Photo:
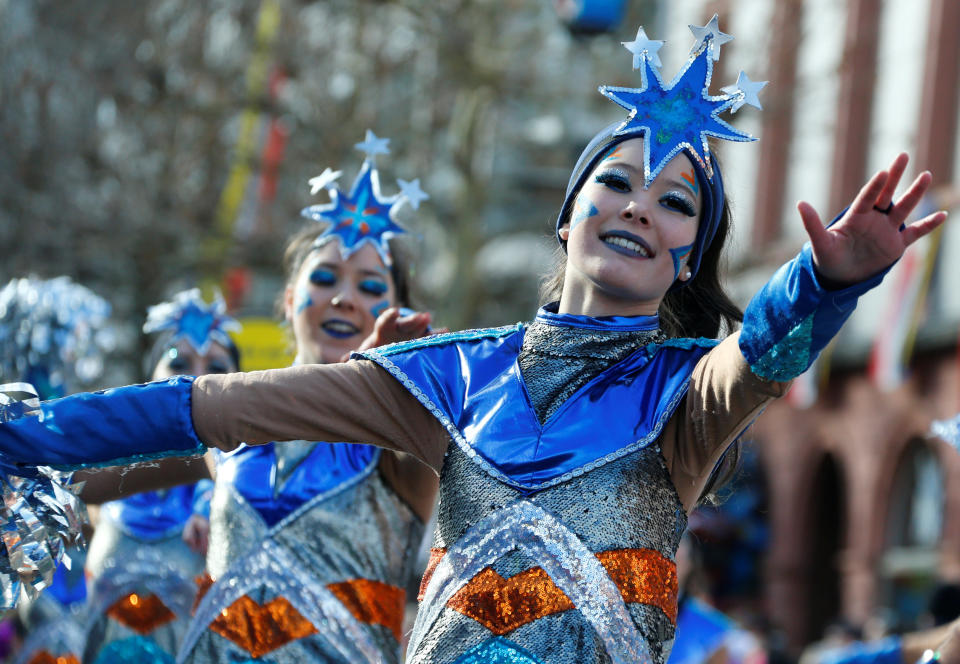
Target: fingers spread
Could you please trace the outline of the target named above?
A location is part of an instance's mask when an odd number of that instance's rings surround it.
[[[947,218],[947,212],[943,211],[939,211],[926,217],[907,226],[901,233],[905,246],[908,246],[917,240],[932,232],[941,226]]]
[[[812,205],[803,200],[797,203],[797,208],[806,231],[812,242],[815,246],[820,241],[826,239],[827,231],[824,227],[818,214]]]
[[[850,210],[856,213],[866,213],[872,210],[874,205],[888,178],[888,173],[885,171],[880,171],[873,176],[860,190],[858,194],[850,208]]]
[[[898,225],[908,218],[915,208],[919,203],[928,189],[932,181],[932,174],[928,171],[923,171],[914,181],[905,193],[900,197],[896,203],[894,211],[890,216]]]
[[[886,208],[893,199],[897,187],[909,161],[909,156],[905,153],[900,153],[890,165],[886,182],[878,197],[873,204],[880,208]]]

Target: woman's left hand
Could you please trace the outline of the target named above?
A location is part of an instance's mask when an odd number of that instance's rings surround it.
[[[400,308],[390,307],[380,314],[375,323],[373,331],[361,344],[356,352],[361,352],[368,349],[392,343],[420,338],[429,334],[441,332],[446,330],[430,330],[431,314],[427,312],[416,312],[401,316]],[[346,353],[340,360],[345,361],[349,360],[350,353]]]
[[[813,206],[803,200],[798,205],[798,210],[811,241],[814,264],[821,275],[835,284],[851,285],[875,275],[899,259],[910,244],[933,231],[946,220],[946,211],[938,211],[908,225],[904,225],[929,188],[932,177],[928,171],[921,173],[895,203],[894,194],[909,160],[907,153],[900,153],[887,170],[878,172],[862,187],[853,203],[841,218],[829,228],[825,228]]]

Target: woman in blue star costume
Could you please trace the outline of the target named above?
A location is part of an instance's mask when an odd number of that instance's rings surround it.
[[[415,663],[541,662],[550,664],[664,662],[670,652],[677,612],[675,551],[689,511],[702,499],[724,454],[768,403],[785,392],[790,380],[805,370],[854,309],[858,296],[875,286],[908,245],[944,222],[942,211],[902,227],[931,181],[925,172],[898,198],[893,197],[908,160],[905,154],[869,179],[848,209],[827,229],[808,203],[798,209],[811,241],[750,300],[740,329],[719,342],[721,328],[731,329],[740,314],[724,294],[717,267],[730,222],[721,175],[701,138],[716,129],[712,121],[674,132],[640,122],[645,96],[626,99],[637,113],[597,134],[573,170],[557,225],[557,236],[567,253],[557,301],[542,308],[532,323],[454,333],[367,350],[352,362],[128,388],[46,404],[41,411],[95,447],[112,433],[73,412],[113,412],[130,404],[151,404],[143,423],[166,442],[138,445],[138,452],[158,455],[297,438],[362,441],[414,455],[441,475],[438,526],[407,659]],[[38,419],[0,427],[0,449],[26,463],[104,463],[115,450],[67,451],[54,430]],[[707,25],[686,70],[710,72],[718,32]],[[712,101],[704,89],[681,100],[698,106],[688,117],[700,123]],[[748,91],[735,89],[724,103],[746,100]],[[575,205],[582,213],[574,224],[569,213]]]
[[[83,662],[173,662],[190,617],[195,591],[194,578],[203,571],[206,552],[205,536],[212,482],[205,478],[198,482],[136,494],[101,505],[99,523],[89,546],[86,567],[89,589]],[[193,376],[239,371],[239,351],[227,333],[241,326],[225,314],[225,303],[219,295],[208,306],[196,288],[176,294],[171,300],[151,307],[143,331],[157,334],[146,364],[153,380],[184,374]]]
[[[399,662],[406,589],[415,583],[415,564],[425,525],[432,511],[437,481],[432,471],[412,457],[361,444],[329,443],[302,440],[284,445],[242,446],[231,452],[206,454],[215,483],[210,510],[210,530],[205,573],[198,576],[185,610],[193,617],[176,649],[178,661],[200,663],[266,658],[275,664],[309,661],[340,662]],[[292,332],[298,365],[333,364],[374,339],[400,341],[425,335],[431,316],[404,308],[410,300],[407,264],[395,238],[405,232],[393,219],[401,205],[415,207],[426,198],[417,181],[399,181],[401,193],[387,198],[381,193],[373,156],[384,151],[386,141],[369,132],[366,142],[357,145],[367,156],[349,195],[344,195],[333,185],[339,174],[328,169],[309,183],[315,192],[327,188],[334,203],[307,207],[301,215],[320,222],[293,237],[284,256],[288,279],[283,298],[285,318]],[[180,297],[174,305],[152,309],[149,330],[175,329],[193,345],[210,344],[211,334],[200,334],[219,312],[187,307]],[[155,469],[134,468],[120,478],[124,487],[184,482],[196,468],[167,458]],[[134,649],[145,641],[130,639],[99,648],[102,661],[162,661]],[[95,501],[118,490],[108,472],[86,471],[78,475],[88,483],[83,496]]]

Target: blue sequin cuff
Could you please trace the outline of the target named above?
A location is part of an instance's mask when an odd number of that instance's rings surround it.
[[[835,290],[825,288],[818,277],[813,262],[811,245],[806,243],[796,258],[781,267],[747,305],[739,341],[740,348],[753,373],[766,380],[789,381],[803,373],[836,334],[855,309],[859,297],[879,284],[892,266],[855,285]]]

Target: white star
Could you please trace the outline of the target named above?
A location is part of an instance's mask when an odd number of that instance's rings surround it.
[[[355,145],[355,148],[365,152],[368,157],[372,157],[378,154],[389,154],[389,150],[388,146],[390,139],[382,138],[378,138],[369,128],[366,132],[366,136],[364,141]]]
[[[642,57],[645,53],[651,65],[659,68],[663,66],[657,53],[665,42],[661,40],[649,40],[646,35],[643,26],[638,28],[637,36],[635,40],[631,42],[620,42],[624,47],[633,54],[633,70],[640,69],[642,62]]]
[[[718,25],[718,14],[714,14],[710,21],[704,26],[700,26],[688,25],[697,41],[693,48],[693,52],[697,52],[702,48],[706,47],[708,38],[712,38],[714,48],[712,54],[712,59],[718,62],[720,53],[720,47],[734,38],[720,31]]]
[[[418,209],[421,202],[430,198],[420,187],[420,183],[419,178],[409,182],[398,178],[397,182],[401,190],[402,195],[406,198],[410,205],[414,210]]]
[[[729,110],[734,113],[746,103],[758,109],[762,110],[758,95],[759,91],[767,85],[767,81],[754,82],[750,80],[748,76],[742,71],[740,71],[736,85],[726,86],[722,88],[723,92],[730,95],[741,95]]]
[[[332,185],[342,174],[342,171],[332,171],[328,166],[321,174],[309,180],[310,190],[311,195],[316,195],[321,189],[325,189]]]

